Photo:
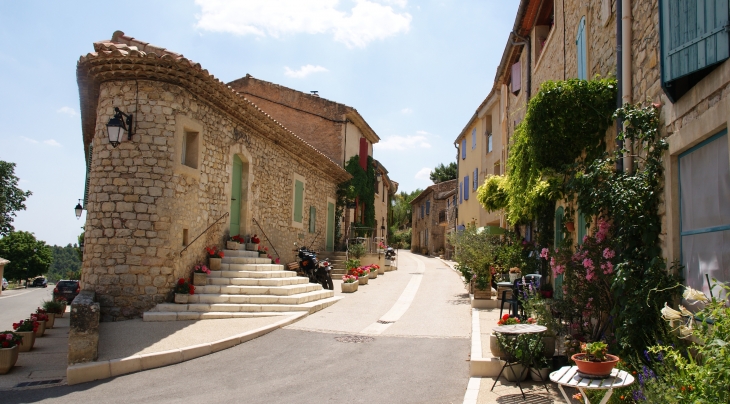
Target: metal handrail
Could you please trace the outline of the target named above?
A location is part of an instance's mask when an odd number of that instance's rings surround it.
[[[196,241],[209,230],[217,223],[222,219],[230,214],[228,213],[230,212],[226,212],[219,218],[215,221],[191,242],[188,244],[180,251],[179,256],[183,256],[182,255],[188,248],[191,245]]]
[[[265,232],[258,222],[257,222],[255,218],[252,217],[252,219],[257,226],[261,231],[263,235],[276,254],[279,259],[281,258],[272,242],[268,238]]]

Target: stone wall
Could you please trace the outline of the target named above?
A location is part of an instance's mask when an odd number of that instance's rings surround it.
[[[189,277],[194,264],[205,260],[203,247],[214,244],[221,246],[228,233],[230,218],[224,218],[181,255],[185,232],[189,243],[215,221],[230,210],[232,161],[235,153],[244,161],[244,215],[241,229],[243,234],[262,233],[252,220],[256,219],[278,251],[283,262],[294,260],[292,246],[295,241],[311,243],[314,234],[308,234],[309,206],[317,208],[316,227],[323,232],[314,244],[314,249],[323,249],[328,197],[335,200],[336,184],[332,178],[302,162],[304,158],[322,158],[322,156],[294,156],[275,141],[259,135],[260,129],[232,119],[230,115],[180,86],[152,80],[116,80],[100,84],[90,175],[82,288],[94,290],[101,307],[103,321],[133,318],[170,297],[172,288],[179,277]],[[136,133],[133,140],[112,148],[106,136],[106,124],[112,115],[114,106],[126,112],[136,111]],[[176,143],[181,135],[180,121],[191,122],[203,129],[199,133],[200,158],[197,171],[181,165]],[[292,227],[293,188],[292,178],[296,174],[305,179],[302,229]]]
[[[441,226],[439,223],[439,212],[447,209],[447,199],[438,199],[439,195],[445,192],[451,191],[458,187],[458,180],[451,180],[430,186],[418,197],[411,202],[411,208],[413,213],[412,220],[411,252],[421,253],[420,232],[425,230],[429,233],[428,250],[429,254],[435,254],[441,249],[446,249],[446,237],[445,237],[447,226]],[[423,219],[420,218],[420,205],[425,205],[427,201],[430,201],[430,209],[429,214],[425,214]]]

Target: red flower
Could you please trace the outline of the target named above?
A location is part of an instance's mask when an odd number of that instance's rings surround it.
[[[190,286],[189,284],[190,291],[189,289],[189,294],[192,295],[194,294],[195,286],[191,284]]]
[[[8,348],[9,346],[9,342],[6,340],[2,342],[2,347],[4,348]]]
[[[178,281],[178,285],[183,285],[185,282],[186,281],[182,278],[181,277]]]
[[[506,320],[505,321],[510,317],[509,314],[505,314],[502,316],[502,320]]]

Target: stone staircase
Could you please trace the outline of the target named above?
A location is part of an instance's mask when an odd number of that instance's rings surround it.
[[[342,275],[346,274],[345,262],[346,260],[346,252],[342,251],[337,251],[335,252],[329,252],[320,254],[322,257],[329,258],[329,262],[331,263],[333,268],[331,274],[333,278],[342,276]]]
[[[143,315],[144,321],[166,321],[279,316],[288,315],[307,311],[311,313],[321,310],[337,302],[342,297],[335,297],[333,291],[323,289],[319,284],[309,283],[307,278],[296,276],[296,272],[284,270],[284,266],[279,264],[271,264],[271,259],[259,258],[255,251],[225,250],[220,271],[212,271],[205,286],[196,286],[195,294],[189,297],[189,304],[162,303]]]

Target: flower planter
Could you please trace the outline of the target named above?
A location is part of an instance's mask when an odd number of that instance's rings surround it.
[[[221,268],[222,259],[218,257],[217,258],[211,257],[209,259],[209,266],[210,270],[220,270]]]
[[[575,227],[574,222],[570,221],[565,223],[566,230],[571,233],[575,231]]]
[[[187,294],[176,293],[174,302],[178,304],[187,304],[189,295]]]
[[[492,297],[491,288],[487,289],[489,290],[477,289],[476,286],[473,290],[473,294],[475,299],[484,299],[491,300]]]
[[[229,250],[239,250],[240,246],[241,245],[237,242],[233,241],[227,241],[226,244],[226,248]]]
[[[542,368],[538,369],[530,367],[529,370],[530,376],[532,380],[537,381],[548,381],[549,374],[550,372],[550,368]]]
[[[609,375],[618,362],[619,361],[619,357],[610,354],[606,354],[608,360],[603,362],[594,362],[582,360],[585,354],[583,353],[577,353],[570,358],[574,361],[580,372],[586,375],[602,377]]]
[[[258,251],[259,245],[259,243],[246,243],[245,245],[245,249],[249,251]]]
[[[504,368],[503,374],[509,382],[516,382],[519,377],[519,381],[524,381],[527,377],[529,373],[528,371],[525,371],[525,367],[521,364],[517,363],[510,366]]]
[[[494,333],[489,335],[490,349],[491,353],[494,358],[499,358],[506,357],[506,353],[500,348],[497,337]]]
[[[373,270],[371,269],[368,276],[369,279],[374,279],[378,277],[378,272],[377,270]]]
[[[15,332],[23,337],[22,343],[19,347],[20,352],[26,352],[30,351],[33,347],[35,340],[35,333],[32,331],[28,331],[24,332]]]
[[[46,326],[46,325],[45,321],[38,321],[39,326],[35,332],[35,337],[38,338],[43,336],[45,332]]]
[[[381,265],[377,270],[378,275],[382,275],[386,272],[385,271],[384,265]],[[387,259],[386,262],[389,262]]]
[[[48,319],[46,322],[46,328],[49,329],[53,328],[55,321],[56,314],[54,313],[47,313]]]
[[[11,348],[0,348],[0,375],[8,373],[15,365],[18,358],[19,348],[17,345]]]
[[[344,281],[341,285],[341,289],[342,293],[353,293],[358,290],[358,286],[359,284],[358,282],[344,283]]]
[[[509,279],[511,283],[513,283],[518,279],[522,277],[521,273],[509,273]]]
[[[203,273],[193,273],[193,285],[196,286],[205,286],[207,283],[207,274]]]
[[[361,285],[367,285],[368,283],[369,277],[367,276],[362,276],[358,278],[358,283]]]
[[[67,307],[67,305],[63,305],[62,309],[60,313],[56,313],[56,317],[59,318],[63,318]]]

